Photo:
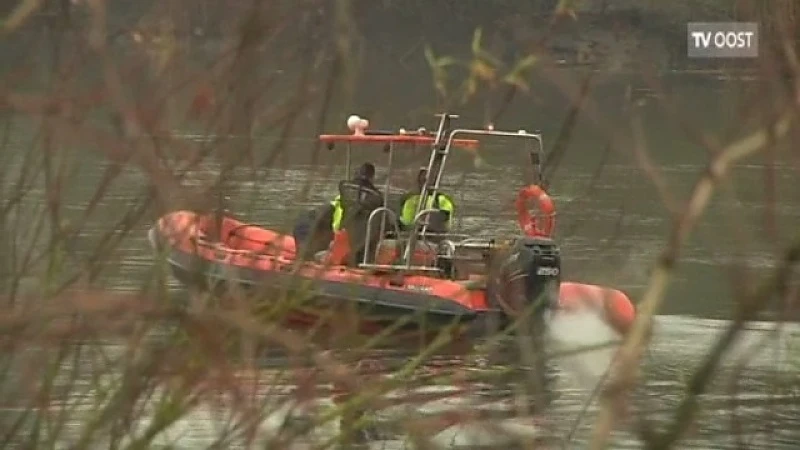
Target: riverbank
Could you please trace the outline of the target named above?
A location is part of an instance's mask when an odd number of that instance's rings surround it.
[[[750,72],[757,70],[758,61],[750,59],[691,59],[687,57],[686,22],[696,21],[757,20],[753,18],[782,14],[792,20],[800,7],[782,6],[787,12],[746,11],[739,3],[713,0],[668,2],[619,0],[589,0],[575,3],[574,11],[554,16],[557,2],[553,0],[533,1],[523,4],[499,0],[424,3],[387,1],[355,4],[351,29],[357,50],[368,46],[393,54],[399,60],[422,59],[424,47],[428,44],[441,54],[468,58],[474,31],[479,28],[483,31],[482,48],[508,64],[532,53],[546,55],[562,67],[583,71],[587,66],[612,76],[647,70],[666,73],[679,72],[716,77],[721,72],[731,70]],[[110,5],[108,11],[108,33],[110,41],[121,50],[120,56],[147,46],[151,51],[168,44],[187,54],[219,55],[227,46],[225,41],[239,30],[230,19],[238,12],[224,9],[221,1],[202,0],[195,9],[174,11],[147,1],[123,5]],[[48,47],[46,29],[52,26],[82,29],[90,19],[86,7],[75,4],[69,10],[69,20],[58,21],[62,12],[54,8],[43,10],[28,21],[23,32],[0,44],[0,60],[19,62],[20,58],[31,58],[31,48],[41,47],[43,56],[54,51]],[[331,5],[323,5],[302,14],[304,21],[318,24],[310,28],[324,35],[333,32]],[[285,33],[285,45],[297,45],[297,33]],[[764,29],[771,29],[771,24],[764,21]],[[276,41],[266,45],[276,49]],[[270,57],[269,50],[259,56]],[[297,28],[307,28],[307,22]]]

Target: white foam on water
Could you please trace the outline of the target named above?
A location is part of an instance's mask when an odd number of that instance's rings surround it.
[[[463,448],[494,448],[507,447],[522,442],[535,440],[540,434],[538,427],[530,423],[519,420],[507,420],[503,421],[486,421],[471,423],[458,424],[450,426],[431,437],[430,442],[434,448],[442,449]]]
[[[611,363],[617,350],[618,344],[610,345],[620,342],[620,336],[597,312],[590,310],[580,311],[559,311],[550,316],[548,331],[548,335],[552,348],[556,355],[556,363],[562,371],[575,381],[581,389],[592,390],[600,382]],[[569,355],[562,355],[565,351]]]

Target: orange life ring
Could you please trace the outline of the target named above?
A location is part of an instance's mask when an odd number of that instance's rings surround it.
[[[517,219],[520,226],[525,234],[532,237],[551,237],[553,231],[555,226],[555,207],[554,203],[548,194],[539,185],[528,185],[520,190],[515,202],[515,206],[517,213]],[[538,207],[544,217],[536,218],[532,216],[528,208],[527,203],[528,199],[535,199]]]

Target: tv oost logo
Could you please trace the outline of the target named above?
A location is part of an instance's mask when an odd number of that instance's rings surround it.
[[[745,22],[732,22],[728,23],[689,23],[687,28],[688,34],[688,57],[757,57],[759,43],[758,24]]]
[[[722,49],[742,49],[749,48],[753,45],[755,34],[753,31],[692,31],[691,35],[694,40],[695,46],[699,48],[709,48],[713,44],[715,48]]]

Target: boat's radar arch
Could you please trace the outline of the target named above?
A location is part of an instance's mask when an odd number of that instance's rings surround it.
[[[502,131],[491,129],[474,129],[460,128],[458,129],[453,129],[449,134],[446,146],[446,148],[450,148],[454,143],[463,139],[456,139],[457,135],[489,136],[504,137],[508,137],[533,140],[537,146],[537,151],[542,152],[543,150],[543,138],[541,133],[530,133],[521,128],[518,132]]]

